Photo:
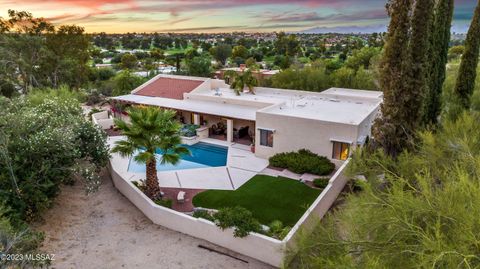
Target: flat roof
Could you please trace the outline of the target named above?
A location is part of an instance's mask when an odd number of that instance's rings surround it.
[[[314,97],[309,96],[292,102],[269,107],[268,107],[260,111],[264,113],[281,115],[330,122],[342,123],[345,124],[358,125],[373,112],[377,109],[380,102],[375,103],[371,102],[357,102],[353,100],[346,100],[325,98],[320,96]]]
[[[315,92],[259,87],[255,87],[255,94],[243,93],[238,97],[222,80],[214,80],[203,78],[169,75],[160,75],[136,89],[129,95],[114,97],[110,99],[140,104],[153,105],[161,107],[227,117],[255,121],[257,112],[329,122],[353,125],[358,125],[379,108],[384,94],[379,91],[373,91],[338,88],[331,88],[322,92]],[[173,98],[168,94],[159,96],[139,95],[141,91],[150,85],[154,86],[158,80],[170,83],[192,83],[186,88],[188,92],[177,91]],[[172,85],[173,89],[181,88]],[[178,98],[181,92],[183,98]],[[194,84],[198,85],[192,90]]]
[[[232,118],[255,121],[258,108],[247,106],[208,101],[187,99],[181,100],[157,97],[153,97],[130,94],[121,96],[113,97],[111,99],[139,104],[152,105],[160,107],[193,112]]]
[[[229,88],[220,88],[215,91],[203,88],[193,91],[188,95],[212,96],[212,102],[220,92],[220,97],[239,102],[243,102],[264,104],[262,108],[259,104],[259,112],[324,121],[329,122],[358,125],[373,112],[378,108],[382,100],[383,93],[378,91],[373,91],[350,89],[336,88],[332,88],[322,92],[312,92],[271,88],[257,87],[254,95],[246,93],[238,96]]]

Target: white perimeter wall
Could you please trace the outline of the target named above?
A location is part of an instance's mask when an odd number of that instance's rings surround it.
[[[323,218],[337,198],[340,193],[343,189],[348,181],[348,178],[345,176],[344,171],[351,159],[347,159],[330,180],[327,186],[308,209],[292,229],[283,240],[289,250],[296,252],[295,249],[296,238],[299,236],[300,232],[308,234],[315,228],[319,220]]]
[[[213,223],[207,220],[194,218],[167,208],[159,206],[154,203],[134,186],[130,181],[122,177],[112,165],[109,166],[113,182],[116,188],[124,195],[141,211],[154,223],[210,242],[277,267],[282,266],[285,260],[285,254],[287,246],[292,248],[295,244],[295,240],[299,230],[303,230],[307,231],[313,227],[316,222],[324,216],[346,184],[347,180],[342,173],[348,162],[347,160],[332,178],[327,186],[289,233],[282,241],[259,234],[253,233],[244,238],[234,238],[232,229],[227,229],[223,231]]]
[[[93,123],[99,126],[103,129],[109,129],[114,125],[114,121],[113,118],[109,117],[108,112],[109,111],[104,111],[100,112],[92,114],[92,119]]]
[[[244,238],[234,238],[232,229],[227,229],[223,231],[213,223],[207,220],[192,217],[164,207],[159,206],[154,203],[127,180],[123,179],[110,165],[112,179],[116,188],[124,195],[141,211],[154,223],[210,242],[242,254],[259,260],[277,267],[282,266],[284,242],[259,234],[253,233]]]

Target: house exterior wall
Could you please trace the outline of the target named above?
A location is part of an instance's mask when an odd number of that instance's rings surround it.
[[[360,123],[358,130],[358,137],[362,136],[366,136],[371,137],[371,131],[375,120],[378,116],[380,112],[380,107],[376,108],[371,114]]]
[[[333,144],[331,140],[352,142],[351,150],[353,150],[357,140],[358,130],[358,126],[314,120],[261,112],[257,112],[256,118],[255,147],[256,157],[269,158],[275,154],[283,152],[296,151],[303,148],[311,150],[313,152],[331,159],[332,157]],[[275,130],[273,136],[273,147],[260,146],[260,134],[259,129],[263,128]],[[344,161],[332,160],[337,166],[341,165]]]

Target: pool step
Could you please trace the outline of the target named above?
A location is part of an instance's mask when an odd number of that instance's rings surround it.
[[[228,152],[228,148],[227,147],[210,144],[199,142],[195,144],[194,144],[188,147],[195,149],[203,150],[218,153],[226,153]]]

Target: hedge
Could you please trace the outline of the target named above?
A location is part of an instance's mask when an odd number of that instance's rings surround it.
[[[319,175],[328,175],[335,169],[335,165],[327,158],[323,156],[320,156],[306,149],[302,149],[297,152],[292,152],[280,153],[273,156],[269,158],[269,162],[271,166],[287,169],[295,173],[301,174],[305,173],[309,173]]]

